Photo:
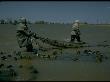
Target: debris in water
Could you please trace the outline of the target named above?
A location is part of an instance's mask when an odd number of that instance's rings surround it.
[[[0,64],[0,68],[4,66],[4,64]]]
[[[1,59],[3,60],[7,60],[6,56],[2,56]]]
[[[4,54],[1,50],[0,54]]]
[[[12,68],[14,66],[10,65],[8,66],[6,67],[8,68]]]
[[[23,66],[21,65],[19,65],[19,68],[23,68]]]
[[[34,69],[30,72],[36,74],[39,72],[35,69]]]
[[[12,55],[8,55],[8,57],[12,57]]]
[[[17,61],[17,57],[14,57],[14,60]]]

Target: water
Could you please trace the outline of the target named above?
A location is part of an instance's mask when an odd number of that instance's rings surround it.
[[[98,44],[110,44],[110,37],[109,39],[110,32],[110,28],[107,26],[101,26],[101,27],[93,25],[89,25],[87,26],[83,26],[81,29],[81,39],[91,45],[93,45],[95,46],[93,47],[80,48],[81,54],[82,55],[77,57],[81,60],[75,61],[73,61],[74,56],[75,58],[76,52],[75,54],[75,49],[70,50],[68,49],[63,50],[63,54],[62,55],[60,54],[56,60],[45,60],[33,59],[31,63],[29,64],[27,61],[27,65],[31,65],[30,64],[35,66],[39,72],[36,76],[38,77],[32,80],[39,81],[106,81],[110,80],[109,75],[110,77],[110,46],[106,47],[99,47],[94,45]],[[32,25],[32,30],[37,33],[41,35],[52,39],[61,40],[61,41],[67,39],[67,38],[70,39],[71,25]],[[0,50],[6,51],[20,50],[17,43],[15,33],[16,31],[15,26],[9,25],[1,25],[0,28],[0,37],[2,37],[2,39],[0,39]],[[87,56],[82,52],[86,49],[95,50],[99,50],[103,55],[108,57],[108,59],[103,61],[102,63],[96,63],[95,60],[94,56]],[[22,76],[21,80],[22,79],[28,80],[28,77],[30,77],[30,75],[28,76],[29,73],[24,71],[25,69],[21,70],[23,71],[19,70],[17,71],[20,72]],[[7,64],[12,63],[10,58]],[[20,78],[19,76],[17,80],[20,80]],[[17,62],[16,63],[14,62],[15,66]],[[108,42],[103,42],[106,41]]]

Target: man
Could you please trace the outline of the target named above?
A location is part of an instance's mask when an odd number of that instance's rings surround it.
[[[17,34],[16,35],[18,43],[20,48],[25,47],[26,47],[27,52],[33,52],[33,47],[31,39],[32,36],[35,36],[35,34],[28,30],[30,29],[27,27],[27,23],[26,19],[22,17],[21,19],[20,17],[19,23],[17,27]]]
[[[72,26],[71,38],[71,42],[74,42],[75,40],[76,38],[78,42],[81,42],[80,37],[79,22],[79,20],[75,20],[74,24]]]

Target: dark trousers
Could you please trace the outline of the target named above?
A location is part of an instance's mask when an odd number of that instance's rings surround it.
[[[26,47],[27,52],[32,52],[33,51],[33,47],[32,44],[28,44]]]
[[[75,38],[78,42],[82,42],[80,40],[80,36],[78,35],[71,35],[71,41],[74,42],[75,40]]]

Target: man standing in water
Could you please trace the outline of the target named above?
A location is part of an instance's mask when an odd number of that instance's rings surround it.
[[[36,35],[36,34],[31,32],[28,27],[27,24],[27,22],[25,18],[21,17],[19,21],[19,23],[17,27],[17,34],[16,35],[18,43],[20,48],[25,47],[26,47],[26,51],[29,52],[33,52],[33,47],[31,39],[32,35],[34,38]]]
[[[80,37],[79,22],[79,20],[75,20],[74,24],[72,25],[71,38],[71,42],[74,42],[75,40],[76,38],[78,42],[81,42]]]

